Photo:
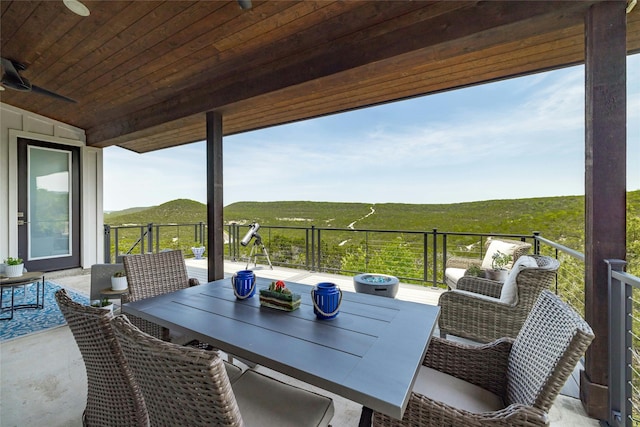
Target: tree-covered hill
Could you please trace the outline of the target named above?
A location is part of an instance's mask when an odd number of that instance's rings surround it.
[[[463,232],[515,234],[529,234],[536,231],[553,240],[572,240],[581,238],[584,228],[584,196],[563,196],[555,197],[485,201],[451,204],[406,204],[388,203],[378,204],[292,201],[270,202],[239,202],[224,207],[224,222],[246,224],[256,221],[263,225],[341,228],[384,230],[430,231],[435,228],[443,232]],[[105,214],[105,223],[112,225],[153,223],[157,224],[206,222],[206,205],[192,200],[178,199],[153,207]],[[628,193],[628,215],[630,220],[640,215],[640,190]]]

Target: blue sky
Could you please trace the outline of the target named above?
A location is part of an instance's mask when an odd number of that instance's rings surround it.
[[[224,206],[239,201],[275,201],[290,200],[383,203],[390,202],[426,204],[584,194],[584,66],[563,69],[385,105],[232,136],[224,138]],[[114,146],[104,150],[104,207],[106,211],[156,205],[178,198],[192,199],[206,203],[206,149],[204,142],[138,155]],[[640,189],[640,54],[628,57],[627,140],[627,189]]]

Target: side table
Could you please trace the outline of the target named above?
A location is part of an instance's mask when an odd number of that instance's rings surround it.
[[[0,320],[9,320],[13,319],[14,311],[20,309],[40,309],[44,308],[45,290],[45,280],[44,273],[35,271],[36,272],[28,272],[18,277],[10,277],[0,276],[0,312],[3,313],[9,311],[9,317],[2,317]],[[15,289],[16,287],[28,285],[35,283],[36,285],[36,299],[35,303],[31,303],[15,304]],[[4,288],[11,288],[11,303],[8,307],[4,307],[3,302]]]
[[[128,288],[126,288],[122,290],[114,290],[111,288],[107,288],[100,290],[100,296],[113,297],[118,297],[129,292]]]

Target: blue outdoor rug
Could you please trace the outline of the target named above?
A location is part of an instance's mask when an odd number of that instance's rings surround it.
[[[43,309],[25,309],[15,310],[13,319],[9,320],[0,320],[0,342],[59,326],[67,324],[55,300],[54,293],[62,287],[49,281],[45,281],[45,297]],[[25,287],[15,288],[15,300],[16,304],[29,303],[35,303],[36,299],[36,284],[27,287],[26,292],[26,300],[24,300],[25,292]],[[89,305],[89,297],[67,289],[67,293],[73,300],[83,304]],[[2,298],[3,308],[10,306],[11,293],[9,288],[4,288]],[[0,314],[0,317],[8,317],[10,312],[6,311]]]

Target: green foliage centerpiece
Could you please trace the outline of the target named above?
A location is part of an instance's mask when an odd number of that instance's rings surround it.
[[[300,295],[292,292],[287,288],[285,282],[278,280],[280,281],[273,281],[268,288],[264,288],[259,291],[260,294],[259,299],[262,306],[273,308],[286,311],[293,311],[299,308],[301,302]]]

